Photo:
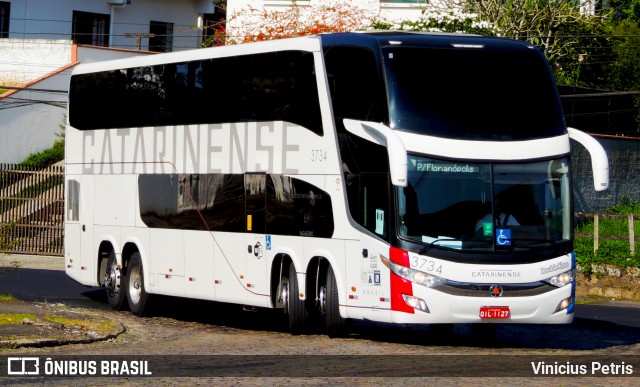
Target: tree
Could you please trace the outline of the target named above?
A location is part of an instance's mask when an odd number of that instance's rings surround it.
[[[637,22],[635,23],[640,23],[640,0],[607,0],[606,3],[613,11],[612,20],[613,18],[614,24],[624,20],[629,20]]]
[[[360,29],[373,17],[373,11],[360,4],[350,0],[327,0],[315,2],[308,6],[300,6],[297,1],[292,0],[291,6],[283,10],[271,10],[248,7],[237,13],[233,20],[234,30],[239,31],[238,36],[227,36],[227,44],[242,43],[311,35],[323,33],[352,31]]]
[[[461,7],[449,7],[445,8],[431,7],[424,10],[421,17],[416,20],[412,20],[390,21],[382,19],[375,19],[368,27],[369,29],[380,30],[394,30],[424,32],[442,32],[461,33],[478,34],[488,36],[494,36],[498,35],[500,31],[490,22],[481,20],[479,16],[475,13],[465,12]]]

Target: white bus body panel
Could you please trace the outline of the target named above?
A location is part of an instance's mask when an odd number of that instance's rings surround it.
[[[184,231],[184,238],[185,276],[185,295],[192,298],[216,300],[214,276],[215,270],[214,245],[214,241],[210,232],[202,231]]]
[[[431,313],[426,313],[416,310],[414,314],[399,312],[391,312],[391,322],[398,323],[519,323],[546,324],[562,324],[571,323],[574,314],[567,314],[566,310],[554,314],[555,309],[562,300],[572,296],[572,286],[568,285],[553,291],[540,295],[525,297],[495,298],[491,297],[459,297],[453,296],[417,285],[413,285],[414,296],[424,299]],[[507,319],[496,319],[484,320],[479,317],[479,311],[482,306],[509,306],[511,317]]]
[[[380,260],[380,256],[388,256],[389,248],[387,243],[372,237],[363,236],[361,241],[347,241],[346,246],[345,261],[347,300],[347,316],[351,318],[390,322],[391,315],[390,272]]]
[[[97,259],[93,259],[96,255],[97,249],[94,238],[94,176],[88,175],[66,175],[66,185],[68,188],[70,179],[77,182],[79,202],[77,220],[68,220],[69,213],[67,208],[65,227],[65,258],[66,271],[70,277],[83,284],[93,286],[98,286],[96,265]]]

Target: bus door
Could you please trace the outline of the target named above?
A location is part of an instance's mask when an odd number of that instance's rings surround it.
[[[266,202],[266,174],[255,174],[247,173],[245,176],[245,201],[246,235],[246,246],[245,250],[246,258],[246,277],[244,278],[243,285],[249,292],[249,296],[250,304],[263,303],[265,307],[270,305],[269,297],[263,297],[269,294],[268,290],[267,251],[267,239],[265,234],[266,220],[265,212]]]
[[[66,183],[67,197],[65,232],[65,262],[66,272],[73,278],[82,283],[97,285],[97,279],[93,275],[95,271],[95,255],[93,243],[93,204],[91,200],[93,196],[93,175],[77,175],[69,177]]]

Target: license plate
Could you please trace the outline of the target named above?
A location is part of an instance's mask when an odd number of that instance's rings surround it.
[[[492,307],[485,306],[480,308],[479,317],[482,319],[506,319],[510,317],[510,308],[506,306]]]

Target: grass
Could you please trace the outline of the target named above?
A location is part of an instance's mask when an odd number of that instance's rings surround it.
[[[35,315],[29,314],[20,313],[17,313],[13,314],[0,314],[0,325],[4,325],[21,324],[25,318],[32,320],[33,320],[37,317]]]
[[[10,295],[0,294],[0,302],[13,302],[17,300],[12,296]]]
[[[46,316],[45,319],[49,321],[64,325],[66,328],[72,327],[76,327],[85,330],[91,331],[95,331],[102,334],[107,334],[113,332],[116,328],[115,322],[110,320],[98,320],[100,321],[77,319],[72,319],[63,317],[53,316]]]
[[[578,265],[582,266],[585,274],[591,274],[592,265],[612,265],[623,268],[628,267],[640,267],[640,242],[635,242],[636,256],[631,256],[628,238],[629,232],[629,226],[626,218],[600,218],[599,229],[600,238],[598,251],[594,254],[593,247],[593,237],[576,237],[574,245]],[[611,215],[623,215],[634,214],[634,228],[635,236],[639,235],[640,227],[640,213],[640,204],[635,200],[623,197],[620,202],[605,212]],[[594,223],[591,218],[578,223],[575,228],[576,233],[593,235],[594,229]],[[611,239],[606,236],[622,237],[619,239]]]

